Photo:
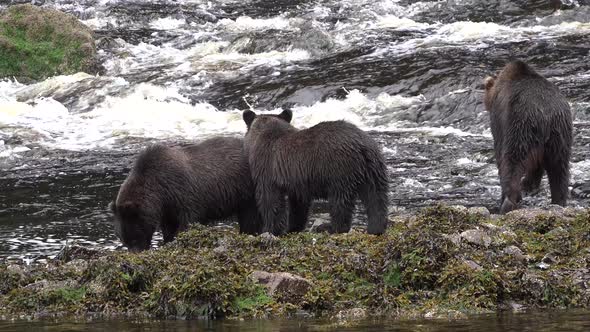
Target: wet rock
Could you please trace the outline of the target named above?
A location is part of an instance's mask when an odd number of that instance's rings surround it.
[[[473,230],[468,230],[461,233],[460,235],[463,240],[471,244],[472,244],[485,247],[489,247],[492,241],[491,237],[485,232],[481,230],[475,229],[471,229]]]
[[[125,46],[125,42],[123,39],[119,38],[114,38],[110,37],[106,36],[108,37],[103,37],[99,39],[98,39],[96,43],[98,48],[101,49],[105,50],[112,51],[122,48]]]
[[[367,313],[365,309],[361,308],[353,308],[346,310],[342,310],[337,313],[336,318],[339,320],[354,320],[363,319],[367,317]]]
[[[557,264],[559,261],[557,257],[552,253],[548,253],[542,258],[541,262],[545,264],[550,265]]]
[[[278,237],[274,235],[269,232],[266,232],[259,235],[259,236],[261,240],[261,243],[263,247],[268,247],[272,246],[280,241]]]
[[[311,232],[314,232],[318,230],[318,226],[319,227],[330,222],[330,218],[329,214],[325,213],[321,213],[323,214],[318,214],[313,223],[310,229]]]
[[[425,313],[424,316],[425,319],[454,319],[452,320],[459,319],[464,319],[468,317],[463,313],[455,310],[432,310]]]
[[[549,210],[535,209],[520,209],[509,212],[505,216],[504,221],[507,226],[515,230],[525,230],[544,234],[554,228],[556,220],[568,218],[564,215],[565,209],[553,209]]]
[[[571,192],[573,198],[584,199],[590,198],[590,182],[586,182],[578,185],[573,188]]]
[[[480,271],[483,270],[482,266],[481,266],[475,262],[471,260],[463,260],[463,263],[467,266],[476,271]]]
[[[543,277],[537,274],[539,272],[526,272],[522,277],[522,282],[520,287],[521,291],[525,291],[528,296],[535,298],[542,298],[546,292],[547,283]]]
[[[468,208],[462,205],[453,205],[449,207],[453,209],[454,209],[458,212],[462,212],[464,213],[468,212]]]
[[[250,278],[263,285],[267,288],[269,295],[278,297],[279,301],[295,303],[300,302],[311,287],[311,282],[306,279],[299,276],[284,272],[274,273],[270,273],[263,271],[253,271]]]
[[[528,308],[524,305],[513,301],[509,301],[499,305],[499,308],[503,310],[507,310],[511,311],[515,313],[523,312]]]
[[[27,285],[23,288],[39,292],[43,291],[60,289],[63,288],[72,288],[77,286],[77,282],[73,280],[55,281],[51,281],[44,279]]]
[[[516,246],[512,245],[503,249],[503,253],[506,255],[512,256],[516,261],[522,262],[526,261],[526,257],[523,253],[521,249]]]
[[[224,237],[218,241],[217,245],[213,250],[214,253],[221,255],[225,254],[228,252],[230,244],[230,239],[226,237]],[[268,233],[264,233],[265,237],[266,237],[273,234]]]
[[[443,234],[443,238],[444,237],[451,241],[454,245],[459,246],[462,238],[460,234],[454,233],[456,234]]]
[[[483,207],[470,207],[467,212],[471,215],[473,215],[486,219],[490,218],[490,212],[487,208]]]
[[[60,261],[65,262],[69,262],[76,259],[87,260],[99,257],[102,253],[100,251],[80,246],[75,244],[73,245],[68,245],[64,246],[60,252],[56,256],[54,259]]]

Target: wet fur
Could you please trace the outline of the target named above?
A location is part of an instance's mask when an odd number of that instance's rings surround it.
[[[116,201],[110,205],[115,217],[115,228],[120,239],[131,250],[148,250],[154,232],[159,227],[162,231],[165,243],[171,241],[192,222],[207,224],[216,220],[228,218],[237,214],[241,233],[257,234],[261,224],[253,193],[254,189],[247,160],[243,153],[243,140],[236,138],[219,137],[206,140],[198,144],[177,148],[155,145],[149,147],[140,153],[129,175],[120,188]]]
[[[538,191],[543,175],[547,173],[551,191],[552,204],[565,206],[568,197],[569,165],[573,138],[572,133],[573,128],[571,111],[568,102],[555,85],[545,79],[524,62],[517,60],[507,64],[496,77],[489,77],[484,81],[485,89],[484,104],[490,115],[491,130],[494,140],[495,155],[501,183],[502,192],[500,213],[505,213],[517,208],[522,198],[521,191],[533,192]]]
[[[368,216],[367,232],[371,234],[383,234],[387,225],[387,208],[388,182],[385,163],[379,147],[367,134],[353,125],[344,121],[323,122],[304,130],[298,130],[289,123],[292,116],[291,111],[287,110],[278,115],[257,115],[250,111],[244,112],[243,117],[248,129],[244,142],[244,148],[249,160],[251,170],[256,189],[256,197],[263,222],[263,231],[275,229],[277,221],[284,213],[286,203],[283,197],[288,196],[289,210],[288,232],[296,232],[305,230],[312,199],[328,199],[332,223],[325,224],[319,230],[337,233],[348,232],[351,227],[352,216],[357,197],[361,200],[365,206]]]

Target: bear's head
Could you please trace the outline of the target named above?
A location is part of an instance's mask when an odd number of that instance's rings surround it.
[[[137,252],[149,249],[151,244],[151,240],[156,229],[156,227],[154,223],[147,220],[138,204],[136,202],[126,201],[119,204],[112,202],[108,205],[114,216],[115,233],[124,245],[132,252]]]
[[[247,110],[243,112],[243,119],[247,126],[248,133],[253,128],[270,125],[275,123],[279,124],[290,124],[293,115],[291,109],[285,109],[279,114],[270,114],[258,115],[251,110]]]

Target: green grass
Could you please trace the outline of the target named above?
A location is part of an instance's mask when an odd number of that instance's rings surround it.
[[[41,10],[36,8],[32,9],[27,6],[12,6],[0,19],[0,77],[24,77],[35,80],[43,79],[50,76],[61,74],[72,74],[86,69],[85,64],[89,63],[89,57],[93,56],[81,47],[83,43],[88,42],[88,38],[81,29],[81,23],[72,25],[71,21],[60,19],[55,12],[49,12],[46,17]]]

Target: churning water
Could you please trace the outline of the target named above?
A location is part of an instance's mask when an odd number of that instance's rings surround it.
[[[0,255],[5,259],[39,260],[55,255],[66,242],[72,241],[103,248],[118,248],[106,206],[113,199],[137,152],[149,142],[180,144],[219,134],[242,136],[245,131],[240,112],[250,106],[261,112],[277,112],[282,104],[294,107],[294,125],[304,128],[325,120],[346,119],[366,130],[382,144],[390,167],[392,212],[414,209],[437,201],[495,209],[500,191],[487,115],[482,103],[482,78],[500,69],[511,56],[526,60],[562,89],[571,103],[575,118],[575,144],[572,162],[572,205],[587,206],[590,200],[590,10],[586,1],[565,0],[562,9],[554,12],[548,1],[466,0],[457,1],[371,0],[151,0],[48,0],[35,3],[72,13],[95,30],[104,72],[97,76],[83,74],[55,77],[30,85],[11,80],[0,81]],[[525,198],[525,206],[544,206],[549,202],[545,179],[542,195]],[[0,1],[1,9],[12,1]]]

